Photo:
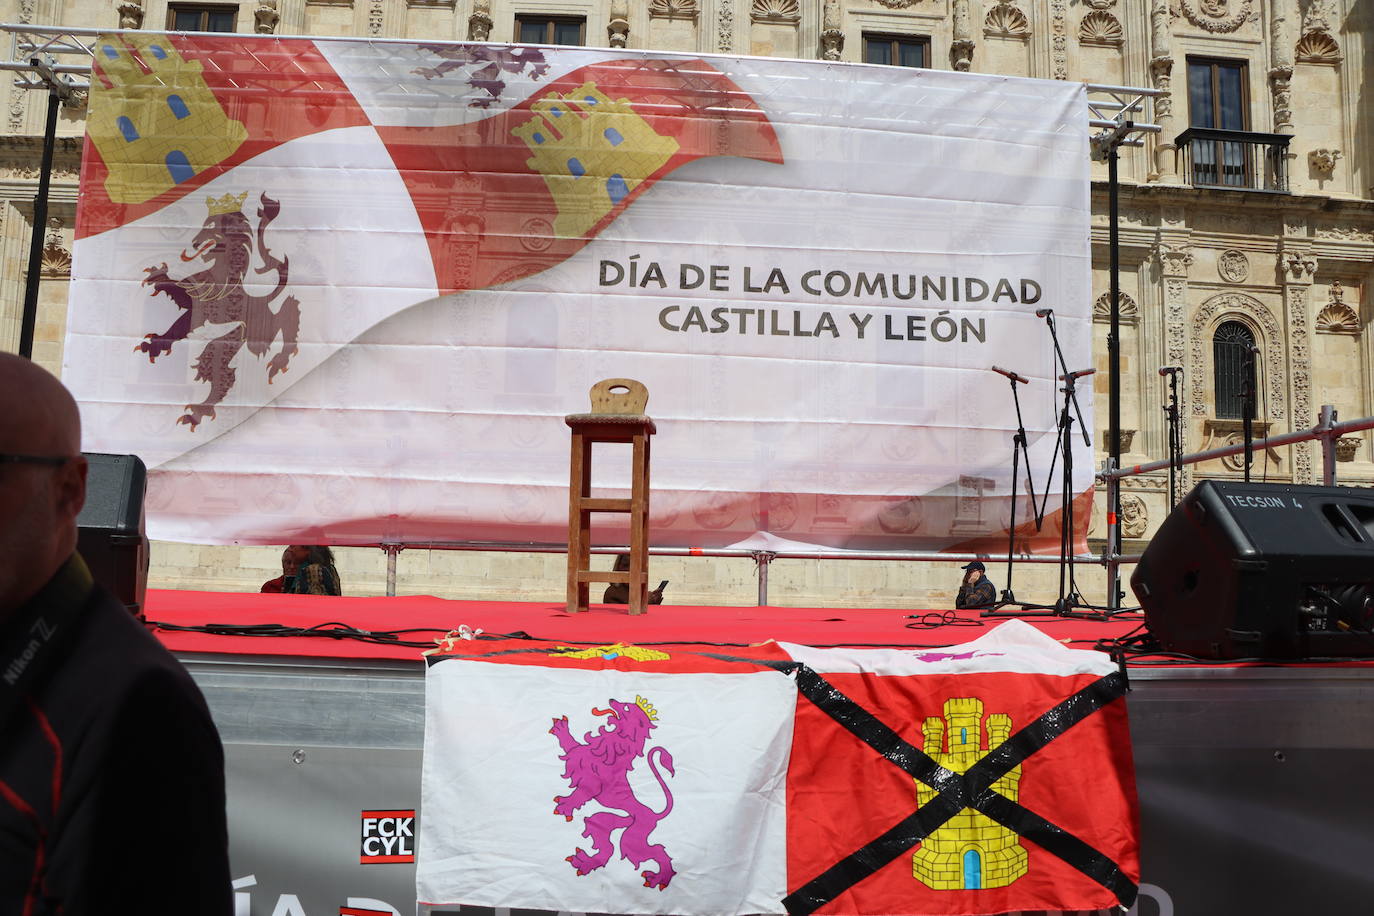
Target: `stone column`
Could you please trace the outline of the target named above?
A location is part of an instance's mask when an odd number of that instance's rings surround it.
[[[1312,401],[1311,366],[1311,345],[1309,311],[1310,288],[1314,280],[1317,262],[1301,240],[1286,238],[1281,241],[1279,251],[1279,272],[1287,324],[1287,343],[1290,366],[1290,402],[1292,406],[1292,423],[1294,431],[1316,424],[1317,416]],[[1308,442],[1293,445],[1293,481],[1299,484],[1316,483],[1313,458],[1317,443]]]
[[[1189,270],[1194,259],[1191,253],[1187,233],[1161,232],[1158,243],[1153,251],[1157,274],[1163,286],[1163,311],[1162,316],[1165,345],[1165,362],[1170,365],[1189,366],[1187,357],[1189,348],[1187,307]],[[1191,431],[1193,410],[1188,397],[1189,384],[1181,384],[1179,395],[1180,433],[1182,449],[1185,455],[1193,449]],[[1179,480],[1179,494],[1185,494],[1191,489],[1193,478],[1192,465],[1185,465]]]
[[[951,61],[953,69],[957,71],[970,71],[975,45],[971,25],[970,0],[953,0],[952,9],[952,28]]]
[[[1274,133],[1294,134],[1291,104],[1291,84],[1294,68],[1293,57],[1294,37],[1292,25],[1292,11],[1289,7],[1291,0],[1269,0],[1270,32],[1270,68],[1268,72],[1273,108],[1273,129]]]
[[[1150,13],[1151,19],[1151,55],[1149,65],[1152,87],[1166,93],[1154,99],[1153,106],[1154,120],[1162,129],[1155,139],[1155,179],[1163,183],[1178,184],[1180,179],[1177,171],[1175,138],[1177,130],[1172,111],[1171,76],[1174,59],[1172,55],[1172,14],[1167,0],[1152,0]]]
[[[278,10],[278,0],[261,0],[254,12],[255,22],[255,32],[261,34],[274,34],[281,17]]]
[[[613,48],[626,48],[627,44],[630,26],[628,19],[629,13],[628,0],[612,0],[610,8],[610,20],[607,27],[609,46]]]
[[[823,7],[823,15],[821,39],[822,49],[822,60],[840,61],[844,45],[844,33],[842,27],[842,12],[838,0],[825,0]]]

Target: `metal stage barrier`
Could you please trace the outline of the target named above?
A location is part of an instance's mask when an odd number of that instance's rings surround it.
[[[1368,826],[1374,792],[1374,667],[1210,667],[1131,668],[1132,691],[1127,698],[1141,808],[1142,898],[1131,912],[1144,916],[1367,913],[1374,895],[1374,837]],[[408,915],[415,911],[414,865],[405,863],[361,864],[362,814],[418,811],[424,717],[424,665],[420,662],[327,663],[308,660],[182,656],[208,700],[226,748],[232,867],[239,916],[333,916],[345,907]],[[395,831],[413,849],[419,821]],[[1081,782],[1091,774],[1074,772],[1037,776]],[[492,914],[490,909],[464,908],[463,913]]]

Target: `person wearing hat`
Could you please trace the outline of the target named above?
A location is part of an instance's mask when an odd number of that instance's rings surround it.
[[[956,609],[977,609],[994,607],[997,599],[995,587],[985,575],[985,565],[980,561],[974,561],[963,567],[965,575],[956,597]]]

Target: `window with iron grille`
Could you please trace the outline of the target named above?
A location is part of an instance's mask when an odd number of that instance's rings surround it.
[[[177,31],[220,32],[234,32],[238,10],[237,5],[213,4],[215,5],[173,3],[168,6],[167,29]]]
[[[1240,321],[1226,321],[1218,327],[1213,338],[1213,362],[1216,417],[1220,419],[1242,419],[1244,415],[1245,392],[1249,386],[1257,401],[1258,391],[1255,387],[1257,354],[1253,352],[1255,341],[1252,331]],[[1251,420],[1255,416],[1252,400]]]
[[[925,37],[863,33],[864,60],[866,63],[923,68],[929,67],[929,39]]]
[[[557,17],[526,15],[517,15],[515,22],[516,40],[521,43],[552,45],[580,46],[585,44],[585,17]]]

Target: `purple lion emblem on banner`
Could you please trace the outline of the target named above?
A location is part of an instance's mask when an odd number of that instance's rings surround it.
[[[580,743],[569,731],[567,716],[554,719],[550,732],[558,739],[565,764],[564,777],[570,782],[571,794],[554,797],[554,812],[572,822],[574,813],[591,801],[611,810],[595,812],[585,817],[582,836],[591,840],[595,850],[591,855],[579,847],[567,859],[581,876],[607,864],[616,848],[610,834],[621,828],[620,855],[635,867],[652,860],[659,869],[641,871],[645,887],[667,888],[675,873],[670,856],[662,845],[649,843],[650,832],[673,810],[673,797],[656,764],[656,758],[670,775],[675,775],[671,753],[657,745],[647,752],[648,765],[667,798],[664,810],[656,813],[636,797],[627,777],[637,759],[646,756],[645,745],[658,717],[653,705],[640,696],[632,704],[610,699],[609,709],[593,708],[591,713],[610,717],[595,734],[587,731]]]

